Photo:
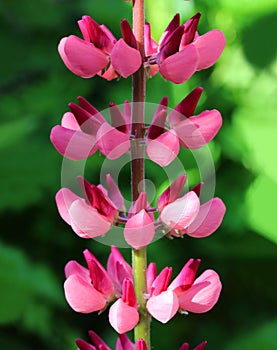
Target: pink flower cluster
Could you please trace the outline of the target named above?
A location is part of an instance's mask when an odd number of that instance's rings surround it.
[[[68,262],[65,268],[66,279],[64,286],[66,300],[76,312],[87,313],[104,310],[110,302],[114,301],[109,310],[109,321],[112,327],[120,334],[126,333],[134,328],[139,320],[138,307],[133,285],[132,268],[124,259],[118,249],[112,245],[106,270],[89,250],[84,250],[84,255],[88,268],[84,267],[75,261]],[[200,259],[190,259],[171,283],[169,284],[172,273],[172,267],[166,267],[157,275],[155,263],[150,263],[147,270],[147,289],[144,296],[147,300],[146,307],[151,316],[162,323],[166,323],[178,312],[184,312],[203,313],[209,311],[215,304],[219,297],[222,286],[218,274],[212,270],[206,270],[196,279],[196,274],[200,263]]]
[[[197,34],[197,28],[201,13],[197,13],[184,24],[180,24],[180,15],[176,14],[163,33],[158,44],[151,37],[150,23],[146,23],[145,28],[145,51],[146,57],[144,63],[138,48],[136,40],[128,21],[124,19],[121,22],[122,37],[118,41],[107,27],[103,25],[100,25],[89,16],[84,16],[78,22],[79,27],[83,36],[83,40],[73,35],[63,38],[60,42],[58,49],[61,57],[67,67],[75,74],[85,78],[89,78],[98,75],[108,80],[112,80],[121,76],[126,78],[137,71],[143,63],[149,70],[149,75],[153,76],[159,71],[164,78],[178,84],[185,82],[197,71],[208,68],[215,63],[223,51],[225,44],[225,39],[223,33],[219,30],[215,29],[210,31],[203,35]]]
[[[124,231],[124,236],[127,243],[132,247],[136,249],[140,249],[151,243],[156,231],[163,231],[169,236],[181,237],[185,234],[197,238],[206,237],[212,234],[220,225],[225,213],[225,206],[221,199],[217,198],[213,198],[204,204],[200,203],[199,195],[202,184],[200,184],[181,196],[181,194],[187,178],[185,174],[178,177],[159,197],[157,203],[157,207],[151,207],[147,201],[147,197],[145,192],[141,192],[138,198],[131,207],[128,213],[125,212],[124,199],[118,187],[109,174],[106,177],[107,189],[100,185],[96,186],[91,184],[83,178],[79,177],[79,182],[82,189],[84,197],[80,197],[67,188],[63,188],[59,190],[56,196],[56,201],[59,212],[61,216],[72,228],[77,235],[83,238],[92,238],[106,234],[110,229],[113,224],[125,223]],[[154,212],[158,214],[157,219],[155,219]]]
[[[78,350],[111,350],[109,346],[94,332],[92,330],[88,332],[91,342],[91,344],[81,339],[76,339],[76,343],[78,347]],[[137,344],[132,343],[128,337],[125,333],[123,334],[119,334],[116,344],[115,350],[149,350],[144,340],[140,338],[136,343]],[[204,350],[207,342],[204,341],[192,350]],[[188,343],[184,343],[179,350],[188,350],[189,348]]]
[[[128,101],[124,101],[124,109],[122,112],[114,103],[110,103],[110,113],[112,125],[109,124],[101,113],[82,97],[78,98],[80,106],[74,103],[69,103],[70,112],[65,113],[62,119],[61,125],[57,125],[52,129],[50,137],[53,144],[60,154],[68,158],[74,160],[84,159],[95,153],[98,150],[109,159],[113,160],[120,157],[130,150],[130,141],[131,107]],[[174,109],[168,112],[167,106],[168,102],[167,96],[163,98],[157,108],[145,137],[146,149],[146,153],[150,159],[161,166],[168,166],[179,154],[180,146],[191,149],[196,149],[205,145],[215,137],[222,124],[222,117],[218,110],[206,110],[195,116],[194,112],[203,90],[201,87],[196,88],[177,105]]]

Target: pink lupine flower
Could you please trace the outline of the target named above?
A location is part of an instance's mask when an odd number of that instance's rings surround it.
[[[110,103],[110,111],[112,122],[112,126],[107,122],[101,113],[82,97],[78,97],[80,106],[74,103],[69,103],[70,112],[65,113],[63,117],[60,125],[53,127],[50,136],[51,142],[60,154],[72,160],[79,160],[84,159],[92,155],[98,150],[108,158],[113,159],[119,158],[129,150],[130,146],[129,136],[130,120],[130,106],[128,101],[125,101],[123,114],[114,103]]]
[[[71,308],[77,312],[88,313],[103,310],[111,299],[112,300],[115,292],[111,278],[99,262],[90,251],[86,250],[84,252],[84,256],[88,266],[88,269],[84,267],[75,261],[69,261],[66,266],[65,269],[66,280],[64,284],[65,297]]]
[[[222,287],[218,274],[212,270],[205,270],[196,280],[195,277],[200,263],[200,259],[190,259],[183,268],[177,277],[172,282],[169,286],[168,289],[173,291],[178,297],[180,309],[190,312],[197,313],[204,313],[210,310],[215,305],[218,300]]]
[[[201,186],[198,185],[179,199],[186,180],[186,175],[181,175],[162,193],[158,199],[158,207],[161,214],[160,217],[163,223],[167,225],[170,229],[169,235],[179,237],[186,234],[192,237],[198,238],[207,237],[217,230],[223,219],[226,209],[225,205],[220,198],[213,198],[200,206],[199,194]]]
[[[111,80],[121,76],[125,78],[137,71],[141,65],[142,61],[141,55],[138,49],[136,40],[129,24],[126,19],[121,21],[122,38],[117,41],[113,35],[104,25],[100,25],[89,16],[84,16],[77,22],[82,33],[84,39],[80,39],[74,35],[61,39],[58,48],[59,53],[67,68],[75,74],[84,78],[89,78],[98,75],[108,80]]]
[[[96,333],[91,330],[88,332],[91,340],[92,344],[90,344],[85,341],[81,339],[76,339],[76,343],[78,347],[78,350],[112,350],[107,345]]]
[[[107,270],[113,281],[115,290],[118,297],[119,296],[120,296],[122,292],[122,284],[124,279],[127,278],[131,280],[132,278],[132,269],[131,267],[125,260],[118,249],[114,246],[111,246],[111,253],[108,258],[107,265]]]
[[[110,199],[103,189],[99,186],[96,186],[91,184],[83,178],[79,177],[79,181],[84,194],[84,198],[79,197],[70,190],[66,188],[60,189],[56,195],[56,203],[61,216],[72,228],[77,235],[83,238],[92,238],[103,235],[108,232],[115,219],[118,214],[118,210],[115,204]]]
[[[109,321],[112,327],[120,334],[124,333],[131,330],[135,327],[139,320],[139,314],[137,310],[136,296],[135,293],[132,281],[127,278],[124,278],[122,286],[122,297],[117,300],[109,309]]]
[[[168,98],[164,97],[157,108],[148,131],[146,152],[149,158],[161,166],[166,166],[172,162],[178,155],[180,146],[191,149],[196,149],[205,145],[215,137],[222,124],[222,118],[220,113],[216,110],[207,110],[197,115],[193,115],[198,102],[203,90],[200,86],[187,95],[167,116],[167,112]]]
[[[176,277],[169,286],[170,276],[171,278],[172,268],[168,267],[164,268],[158,276],[153,280],[153,274],[155,270],[153,267],[153,263],[147,267],[151,269],[151,273],[147,273],[147,278],[151,277],[152,284],[148,283],[148,288],[149,298],[146,305],[147,310],[154,318],[163,323],[167,322],[177,313],[178,309],[196,313],[201,313],[209,311],[216,303],[219,297],[222,286],[218,274],[212,270],[206,270],[195,280],[195,276],[200,263],[200,259],[190,259],[183,268],[177,277]]]
[[[180,15],[176,14],[165,30],[160,39],[158,45],[151,37],[150,23],[146,23],[145,30],[145,44],[147,60],[147,65],[154,68],[150,69],[149,75],[152,76],[159,70],[162,76],[166,79],[178,84],[182,83],[188,80],[196,71],[208,68],[214,64],[222,53],[226,42],[223,33],[216,29],[210,31],[203,35],[198,35],[197,28],[201,14],[197,13],[184,24],[180,25]]]
[[[154,237],[155,233],[154,220],[154,216],[146,212],[147,206],[147,200],[145,192],[141,192],[138,198],[134,204],[130,209],[129,213],[129,217],[124,229],[124,236],[126,241],[129,245],[135,249],[140,249],[146,246],[151,242]]]
[[[194,348],[194,350],[204,350],[205,347],[207,343],[207,341],[205,341],[203,342]],[[184,343],[180,348],[179,350],[189,350],[189,345],[188,343]]]

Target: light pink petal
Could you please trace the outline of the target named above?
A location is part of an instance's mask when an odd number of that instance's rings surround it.
[[[110,307],[109,314],[109,321],[112,327],[120,334],[125,333],[131,330],[135,327],[139,320],[139,315],[137,309],[128,305],[121,300],[123,299],[119,299]]]
[[[80,127],[73,113],[69,112],[66,112],[63,116],[62,118],[61,125],[65,128],[73,130],[79,130],[80,128]]]
[[[75,131],[70,129],[65,128],[59,125],[53,127],[51,131],[50,138],[51,142],[59,153],[69,159],[74,160],[79,160],[84,159],[95,153],[97,149],[96,146],[96,140],[94,136],[85,133],[79,130]]]
[[[226,40],[223,34],[220,30],[215,29],[210,31],[205,34],[198,37],[193,43],[198,50],[199,58],[198,64],[196,69],[198,70],[205,69],[213,65],[217,60],[220,56],[226,44]]]
[[[178,52],[171,56],[167,58],[161,63],[160,68],[160,72],[164,78],[173,82],[174,83],[179,84],[184,82],[188,80],[193,74],[196,70],[198,63],[198,53],[195,47],[192,44],[185,47],[182,51]]]
[[[173,229],[173,228],[179,230],[183,229],[190,225],[193,221],[198,213],[200,205],[199,199],[195,192],[191,191],[182,197],[164,207],[161,213],[161,220],[168,226]]]
[[[208,236],[217,230],[221,223],[225,214],[226,208],[224,204],[220,198],[214,198],[199,207],[200,209],[197,216],[191,225],[187,228],[186,232],[189,236],[199,238]]]
[[[195,313],[203,313],[208,311],[215,305],[218,300],[222,287],[218,274],[212,270],[206,270],[196,279],[192,287],[179,296],[179,303],[181,308],[187,311]]]
[[[91,282],[89,272],[89,270],[84,267],[77,262],[73,260],[72,260],[68,262],[65,267],[65,275],[67,279],[70,275],[76,274],[81,276],[88,281],[89,284]]]
[[[88,313],[101,310],[106,306],[106,301],[102,294],[97,291],[93,286],[93,285],[83,278],[81,275],[73,274],[67,278],[64,284],[65,297],[68,303],[74,311],[84,313]]]
[[[108,123],[104,123],[99,129],[97,133],[97,139],[98,143],[97,144],[100,151],[103,154],[109,159],[113,160],[118,158],[124,154],[128,151],[130,147],[130,143],[129,136],[119,131],[108,124]]]
[[[165,323],[169,321],[175,315],[178,310],[179,306],[178,298],[174,292],[170,290],[166,291],[165,291],[160,294],[156,296],[152,296],[148,301],[146,305],[146,307],[148,311],[154,318],[163,323]]]
[[[177,124],[174,128],[179,138],[180,142],[183,146],[187,148],[194,149],[201,147],[211,141],[215,136],[218,132],[222,124],[222,118],[220,113],[216,110],[207,110],[197,115],[185,120]]]
[[[165,267],[159,274],[155,279],[152,284],[150,292],[150,296],[156,296],[167,290],[168,285],[171,278],[172,272],[172,268],[170,267]]]
[[[126,334],[119,334],[119,336],[116,343],[116,349],[114,350],[135,350],[135,344],[133,344]]]
[[[71,224],[72,228],[76,234],[83,238],[92,238],[103,235],[109,231],[111,224],[105,217],[101,215],[93,208],[86,204],[84,200],[81,199],[74,201],[69,210],[69,214],[71,218]]]
[[[66,188],[61,188],[57,193],[55,198],[58,210],[60,215],[64,221],[71,225],[71,219],[69,213],[69,209],[72,203],[76,200],[80,199],[80,197],[75,194],[70,190]]]
[[[107,270],[109,274],[113,281],[116,290],[118,295],[121,294],[121,289],[122,283],[125,278],[130,278],[128,279],[132,280],[132,269],[131,267],[125,260],[118,249],[114,246],[111,246],[111,252],[108,258],[107,265]]]
[[[177,156],[179,152],[179,140],[174,130],[169,130],[153,140],[149,140],[147,145],[146,152],[149,158],[156,163],[161,166],[166,166],[170,164]]]
[[[107,188],[108,192],[108,196],[115,206],[119,211],[123,211],[127,210],[125,208],[124,199],[119,189],[119,188],[109,173],[108,175],[107,173],[106,178]]]
[[[62,39],[59,44],[58,49],[60,55],[68,69],[72,71],[75,74],[84,78],[88,78],[92,77],[107,66],[108,62],[108,56],[106,55],[92,44],[77,37],[73,35]]]
[[[103,72],[103,71],[98,72],[98,75],[107,80],[108,81],[110,81],[114,79],[118,78],[119,75],[116,72],[113,66],[110,65],[108,69]]]
[[[137,71],[140,67],[142,63],[141,55],[139,51],[131,47],[121,38],[115,45],[112,50],[111,55],[111,63],[117,73],[123,77],[126,78]]]
[[[127,243],[132,247],[136,249],[140,249],[146,246],[151,242],[154,237],[155,231],[153,218],[144,210],[141,210],[139,213],[131,217],[127,222],[124,229],[124,236]]]

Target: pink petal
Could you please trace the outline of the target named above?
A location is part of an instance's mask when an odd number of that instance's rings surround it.
[[[125,333],[131,330],[135,327],[139,320],[139,315],[137,309],[128,305],[121,300],[123,299],[119,299],[110,307],[109,314],[109,321],[112,327],[120,334]]]
[[[118,295],[121,294],[121,288],[123,280],[126,278],[132,279],[132,270],[131,266],[127,263],[123,257],[120,252],[115,246],[111,246],[111,253],[108,258],[107,265],[107,270],[109,274],[113,281],[116,290]]]
[[[148,301],[146,305],[146,307],[148,311],[154,318],[163,323],[165,323],[169,321],[175,315],[178,310],[179,306],[178,298],[174,292],[170,290],[166,291],[165,291],[160,294],[156,296],[152,296]]]
[[[124,199],[119,189],[119,188],[109,173],[108,175],[107,173],[106,178],[107,188],[108,192],[108,196],[115,206],[119,211],[125,211],[125,208]]]
[[[136,214],[142,210],[147,208],[147,196],[146,192],[141,192],[138,197],[136,201],[133,203],[132,204],[129,210],[128,217],[132,217],[133,214]]]
[[[154,281],[156,277],[157,272],[156,265],[156,264],[152,262],[148,265],[146,273],[147,289],[147,293],[149,293],[150,294],[152,286],[152,284]]]
[[[64,284],[65,296],[68,303],[74,311],[84,313],[88,313],[101,310],[106,306],[106,299],[95,289],[91,283],[90,283],[80,275],[74,274],[67,278]]]
[[[199,199],[195,192],[191,191],[182,197],[164,207],[161,213],[161,220],[168,226],[175,229],[180,230],[185,228],[191,224],[195,218],[198,213],[200,205]]]
[[[193,116],[181,122],[174,127],[174,129],[176,132],[182,145],[187,148],[194,149],[201,147],[211,141],[215,136],[219,130],[222,124],[222,118],[220,113],[216,110],[207,110],[196,116]]]
[[[150,296],[156,296],[167,290],[168,285],[171,278],[172,272],[172,268],[170,267],[165,267],[155,279],[152,284],[150,291]]]
[[[75,340],[77,347],[78,345],[78,350],[97,350],[94,346],[85,341],[81,339],[76,339],[76,342]]]
[[[118,74],[125,78],[126,78],[137,71],[140,67],[142,63],[142,60],[140,52],[126,44],[126,42],[121,38],[115,45],[111,53],[111,63]]]
[[[107,345],[94,331],[90,330],[88,333],[92,343],[97,346],[100,350],[111,350]]]
[[[69,159],[74,160],[79,160],[84,159],[95,153],[97,149],[96,146],[96,140],[94,136],[86,134],[82,131],[77,130],[77,131],[65,128],[62,126],[56,125],[58,126],[53,127],[51,131],[50,138],[51,142],[59,153]]]
[[[147,144],[146,152],[149,158],[153,161],[159,165],[163,167],[169,165],[177,156],[179,152],[179,140],[174,130],[169,130],[153,140],[148,141],[148,146]]]
[[[137,307],[136,298],[136,296],[133,284],[131,280],[127,278],[126,277],[123,281],[122,288],[122,301],[132,307]]]
[[[136,346],[136,350],[148,350],[148,348],[144,340],[144,339],[141,338],[137,340]]]
[[[165,206],[174,201],[180,196],[185,184],[187,176],[186,174],[182,174],[159,196],[158,201],[158,207],[159,211],[162,211]]]
[[[199,207],[200,209],[197,216],[191,225],[187,228],[186,232],[189,236],[197,238],[206,237],[216,231],[220,225],[223,219],[226,209],[224,204],[220,198],[214,198]]]
[[[167,58],[161,63],[160,68],[160,72],[164,78],[173,82],[174,83],[179,84],[184,82],[188,80],[193,74],[196,70],[198,62],[198,53],[194,46],[191,44],[186,46],[182,51],[178,52],[171,56]]]
[[[180,23],[180,14],[177,13],[170,22],[164,31],[159,41],[159,45],[162,46],[167,40],[172,33],[179,27]]]
[[[129,136],[119,131],[111,126],[107,123],[104,123],[99,129],[97,135],[98,147],[101,153],[105,155],[109,159],[113,160],[118,158],[124,154],[128,151],[130,147],[130,143]]]
[[[207,343],[207,341],[205,341],[203,342],[194,348],[194,350],[204,350],[205,347]]]
[[[113,66],[110,65],[108,69],[103,72],[103,71],[98,72],[98,75],[107,80],[108,81],[110,81],[119,77],[119,76],[115,70]]]
[[[116,350],[135,350],[135,346],[131,341],[126,334],[119,334],[119,336],[116,343]]]
[[[61,123],[61,125],[65,128],[73,130],[79,130],[80,128],[80,127],[73,113],[69,112],[66,112],[63,116]]]
[[[198,50],[199,58],[198,64],[196,69],[198,70],[205,69],[213,65],[217,60],[220,56],[226,44],[226,40],[223,34],[220,30],[214,29],[201,36],[198,37],[193,43]]]
[[[89,284],[91,281],[90,277],[89,270],[84,267],[77,262],[73,260],[72,260],[68,262],[65,267],[65,274],[66,278],[74,274],[80,275],[81,276],[88,281]]]
[[[203,313],[208,311],[215,305],[218,300],[222,287],[218,274],[212,270],[206,270],[197,278],[191,288],[179,296],[179,303],[181,308],[187,311],[195,313]]]
[[[172,282],[169,286],[168,289],[174,290],[174,292],[178,295],[182,292],[188,289],[193,283],[195,279],[196,274],[201,261],[200,259],[193,259],[191,258],[184,266],[180,272],[177,276]]]
[[[148,56],[152,55],[158,52],[158,45],[151,37],[151,28],[149,23],[145,23],[144,33],[145,43],[145,55]]]
[[[179,350],[189,350],[189,344],[188,343],[184,343],[184,345],[183,343]]]
[[[64,221],[70,225],[71,225],[71,218],[69,213],[69,209],[72,203],[76,200],[81,199],[80,197],[75,194],[70,190],[66,188],[61,188],[57,193],[55,198],[58,210],[60,215]]]
[[[151,242],[154,237],[155,231],[153,218],[144,210],[141,210],[139,213],[131,217],[127,222],[124,229],[124,236],[126,241],[129,245],[135,249],[140,249],[146,246]]]
[[[95,76],[98,72],[106,67],[108,63],[108,56],[106,55],[92,44],[77,37],[73,35],[62,39],[59,44],[58,49],[60,55],[68,69],[72,71],[75,74],[80,76],[84,78],[89,78]]]
[[[109,231],[111,224],[106,218],[98,213],[97,210],[86,204],[84,200],[81,199],[74,201],[69,210],[69,214],[71,218],[71,225],[74,232],[78,235],[83,238],[92,238],[103,235]]]

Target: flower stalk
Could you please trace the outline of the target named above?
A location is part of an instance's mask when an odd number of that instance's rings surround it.
[[[135,136],[131,141],[131,166],[132,198],[133,202],[138,198],[139,192],[144,191],[144,155],[145,147],[144,142],[140,142],[144,139],[145,130],[144,121],[144,108],[146,84],[146,76],[144,66],[144,62],[137,72],[133,74],[132,89],[132,121],[131,134]],[[144,339],[149,349],[150,347],[150,316],[146,309],[146,301],[144,297],[146,290],[146,279],[147,257],[147,252],[146,247],[138,250],[132,248],[132,262],[134,282],[135,291],[139,307],[140,320],[135,328],[134,333],[135,343],[141,338]],[[145,55],[144,44],[144,0],[133,0],[133,31],[138,44],[139,50],[142,56],[143,63]]]

